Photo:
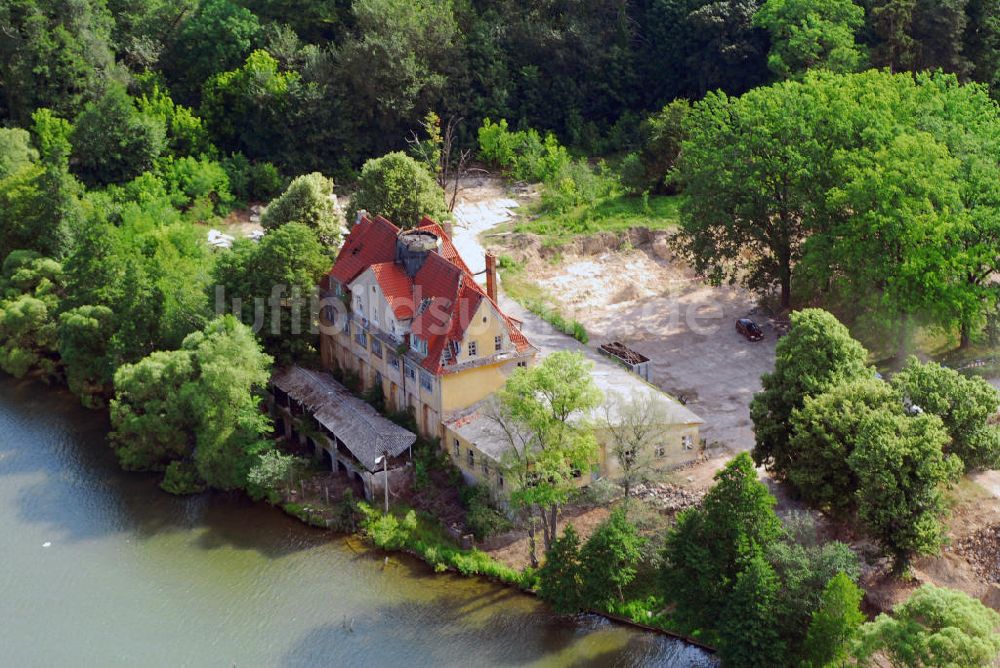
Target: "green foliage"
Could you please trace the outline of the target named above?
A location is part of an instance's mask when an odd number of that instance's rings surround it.
[[[167,91],[154,84],[151,90],[137,99],[136,104],[140,112],[148,117],[158,118],[165,128],[166,150],[175,158],[185,157],[214,156],[217,151],[212,142],[207,129],[201,119],[189,108],[175,103]]]
[[[30,144],[30,136],[28,132],[19,128],[0,128],[0,181],[36,163],[39,159],[39,152]]]
[[[685,137],[684,124],[691,110],[691,105],[687,100],[681,99],[667,104],[658,112],[650,115],[640,126],[641,148],[639,153],[633,154],[625,159],[630,162],[621,166],[623,183],[634,193],[649,191],[661,193],[673,193],[676,189],[676,178],[673,172],[681,151],[681,144]]]
[[[904,368],[891,379],[892,386],[902,397],[925,412],[938,416],[943,422],[951,441],[945,449],[960,458],[968,471],[979,468],[996,468],[1000,463],[1000,434],[996,426],[988,423],[1000,406],[1000,392],[980,377],[969,378],[933,362],[921,363],[911,356]]]
[[[261,437],[268,429],[259,410],[253,392],[267,381],[271,358],[261,352],[249,329],[227,316],[211,323],[201,332],[195,332],[186,338],[180,350],[154,353],[136,364],[123,365],[115,374],[115,397],[111,404],[112,431],[111,441],[123,466],[130,469],[164,470],[174,460],[192,460],[196,471],[207,484],[218,489],[232,489],[246,486],[248,473],[268,446]]]
[[[882,614],[874,621],[863,625],[855,654],[862,665],[873,665],[876,652],[884,655],[893,666],[943,667],[948,666],[992,666],[1000,652],[1000,615],[964,593],[927,584],[914,592],[909,599],[895,608],[892,617]]]
[[[773,510],[775,500],[758,479],[753,462],[747,453],[741,453],[715,476],[716,484],[706,496],[701,507],[687,510],[678,515],[677,524],[668,532],[663,557],[662,579],[666,598],[677,603],[677,617],[691,628],[715,628],[731,594],[739,573],[750,558],[762,554],[781,535],[781,525]]]
[[[606,607],[616,602],[625,603],[625,590],[635,579],[644,541],[638,534],[635,525],[628,521],[623,509],[616,509],[606,521],[600,525],[588,539],[580,552],[583,593],[588,604],[598,607]]]
[[[182,97],[190,97],[201,83],[217,72],[229,70],[237,66],[249,52],[258,36],[260,28],[257,18],[252,12],[228,0],[200,0],[194,13],[183,22],[167,54],[167,70],[172,88],[182,93]]]
[[[237,199],[243,202],[258,201],[268,201],[280,195],[284,187],[284,179],[277,167],[268,162],[261,162],[251,163],[240,153],[236,153],[222,163],[228,176],[231,190]]]
[[[183,460],[176,460],[169,463],[166,468],[160,486],[166,492],[177,495],[184,495],[202,493],[206,488],[206,484],[191,461]]]
[[[507,121],[503,118],[496,125],[487,117],[478,131],[478,137],[480,153],[483,159],[493,163],[508,171],[513,179],[549,183],[557,182],[561,173],[573,161],[566,148],[561,145],[553,133],[547,133],[543,139],[535,129],[513,132],[509,131]]]
[[[85,101],[94,96],[111,73],[114,63],[114,57],[109,42],[113,19],[105,3],[90,0],[70,3],[59,0],[12,0],[0,6],[0,24],[5,27],[0,47],[0,110],[18,125],[27,126],[35,109],[46,106],[65,116],[73,116],[80,111]]]
[[[556,539],[546,554],[545,562],[538,572],[539,584],[538,595],[559,614],[575,614],[584,608],[586,601],[583,592],[584,582],[582,576],[582,570],[580,550],[580,541],[576,532],[572,525],[567,525],[561,536]]]
[[[858,514],[871,536],[884,546],[893,558],[897,569],[904,569],[912,555],[934,554],[944,541],[944,529],[937,518],[944,512],[942,488],[956,479],[961,474],[962,464],[956,457],[943,455],[942,450],[949,440],[939,417],[931,415],[910,416],[882,411],[861,420],[854,448],[847,461],[859,480],[856,493]]]
[[[717,623],[719,630],[718,654],[726,665],[770,667],[780,665],[787,665],[786,648],[775,612],[775,605],[780,589],[780,583],[773,569],[760,554],[750,556],[745,566],[736,576],[730,593]]]
[[[308,354],[316,346],[316,335],[312,328],[312,317],[308,301],[323,273],[329,269],[331,260],[312,229],[298,222],[285,224],[270,231],[258,242],[238,240],[230,251],[220,254],[214,267],[210,298],[216,300],[216,286],[222,286],[227,305],[239,303],[242,322],[259,324],[261,328],[257,333],[268,351],[277,356],[286,357]]]
[[[368,160],[362,168],[357,189],[351,199],[349,218],[352,224],[358,210],[367,210],[372,216],[381,215],[403,228],[417,227],[425,215],[439,222],[451,217],[444,200],[444,192],[424,165],[402,152],[393,152],[376,159]]]
[[[512,524],[505,514],[496,508],[491,497],[489,488],[481,485],[463,486],[460,491],[462,504],[466,509],[466,525],[476,538],[480,540],[502,533],[512,528]]]
[[[163,118],[140,111],[122,86],[111,86],[97,102],[87,104],[75,121],[72,135],[74,172],[90,187],[114,183],[123,183],[151,169],[165,146],[165,130]]]
[[[67,310],[59,315],[58,336],[58,348],[60,357],[64,366],[70,391],[80,396],[86,405],[95,406],[102,402],[101,396],[109,393],[113,372],[113,361],[109,354],[108,345],[114,333],[115,315],[109,307],[87,305]]]
[[[820,67],[836,72],[856,72],[866,63],[865,53],[855,42],[855,35],[864,24],[865,9],[850,0],[766,0],[754,16],[754,24],[771,32],[772,45],[768,59],[769,68],[779,76],[784,78],[796,76],[813,67]]]
[[[842,665],[845,663],[853,642],[865,618],[859,608],[864,592],[845,573],[840,572],[830,579],[823,592],[819,606],[813,612],[802,654],[805,663],[810,666],[819,667]]]
[[[794,411],[802,406],[807,397],[816,395],[843,382],[870,376],[874,373],[866,366],[867,352],[831,314],[817,309],[807,309],[791,314],[792,325],[788,334],[779,341],[776,350],[775,371],[762,377],[763,390],[754,397],[750,408],[756,439],[753,456],[758,465],[763,464],[781,477],[788,474],[795,451],[790,444],[791,428],[790,420]]]
[[[334,202],[334,182],[317,172],[297,177],[280,196],[269,204],[261,218],[261,225],[266,229],[273,230],[289,223],[299,223],[312,229],[323,244],[333,250],[338,247],[341,237],[340,223]]]
[[[287,492],[294,483],[296,476],[307,468],[309,461],[303,458],[285,454],[271,448],[261,453],[257,462],[247,473],[247,489],[251,496],[261,498],[283,489]]]
[[[210,215],[215,213],[222,214],[228,211],[233,201],[229,188],[229,178],[223,166],[219,163],[204,157],[163,158],[159,164],[159,172],[170,201],[174,207]]]

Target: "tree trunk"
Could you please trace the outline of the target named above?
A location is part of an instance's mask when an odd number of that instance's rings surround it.
[[[909,329],[909,316],[904,315],[901,320],[896,357],[899,362],[902,362],[906,358]]]
[[[790,270],[788,270],[783,272],[781,279],[780,294],[780,305],[782,310],[788,310],[791,306],[791,299]]]
[[[965,350],[971,345],[971,324],[966,320],[962,320],[960,328],[960,349]]]
[[[550,529],[550,533],[551,541],[554,542],[557,536],[557,521],[559,508],[558,504],[553,504],[551,510]],[[551,543],[550,545],[547,547],[551,547]]]
[[[533,514],[529,518],[529,527],[528,531],[529,537],[529,555],[531,566],[537,569],[539,565],[537,557],[535,529],[535,518]]]

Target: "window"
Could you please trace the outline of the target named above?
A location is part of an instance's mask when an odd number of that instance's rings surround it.
[[[389,363],[391,367],[397,370],[400,368],[400,364],[399,357],[393,353],[389,352]]]
[[[477,356],[477,341],[470,341],[468,345],[468,354],[471,358]]]
[[[454,449],[454,454],[456,459],[460,458],[461,450],[460,441],[456,438],[453,445]]]
[[[474,468],[475,464],[475,455],[473,450],[469,449],[467,456],[467,460],[469,468]]]
[[[655,448],[655,456],[658,458],[662,458],[666,456],[666,447],[663,445],[657,445]]]
[[[345,317],[344,320],[343,327],[343,331],[344,333],[349,335],[350,331],[350,323],[351,321],[349,317]]]
[[[373,337],[372,340],[371,351],[375,357],[381,358],[383,357],[382,342]]]
[[[428,344],[426,340],[412,335],[411,340],[411,348],[422,355],[427,355],[428,349]]]
[[[484,458],[482,462],[482,470],[483,476],[488,478],[490,472],[488,460]]]
[[[375,375],[375,386],[379,388],[382,388],[383,384],[383,378],[380,372],[376,370]]]
[[[526,368],[527,366],[527,361],[522,360],[517,362],[517,367]]]
[[[433,382],[433,378],[431,375],[421,371],[420,376],[420,384],[423,389],[429,392],[434,390]]]
[[[503,344],[503,337],[501,336],[495,336],[495,351],[499,352],[500,351],[502,350]]]
[[[683,435],[682,438],[682,445],[685,450],[691,450],[693,447],[693,437],[690,435]]]
[[[504,486],[504,477],[502,473],[503,472],[498,472],[498,488],[503,490]]]
[[[367,350],[367,334],[361,327],[356,328],[355,339],[358,345],[359,345]]]
[[[406,368],[406,374],[409,379],[415,380],[416,374],[414,367],[407,363]]]

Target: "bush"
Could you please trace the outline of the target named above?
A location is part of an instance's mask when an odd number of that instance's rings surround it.
[[[440,221],[451,217],[445,202],[444,192],[424,165],[402,152],[393,152],[376,159],[369,160],[364,164],[359,178],[358,187],[352,198],[349,216],[351,224],[359,210],[367,210],[372,216],[381,215],[402,228],[416,227],[424,216]]]
[[[170,463],[166,468],[163,480],[160,485],[161,489],[171,494],[180,495],[194,494],[202,492],[208,487],[199,474],[193,462],[186,460],[177,460]]]
[[[507,120],[502,119],[496,125],[487,117],[478,131],[478,137],[481,157],[503,168],[515,179],[547,183],[556,182],[560,173],[573,162],[567,151],[552,133],[548,133],[543,139],[536,130],[509,132]]]
[[[221,164],[206,158],[183,157],[178,159],[166,158],[159,160],[159,172],[172,206],[183,209],[194,209],[200,206],[209,213],[224,214],[235,201],[229,189],[229,177]]]
[[[466,526],[478,540],[510,530],[512,523],[506,516],[493,506],[491,496],[488,488],[478,485],[461,487],[460,493],[462,505],[467,509],[466,518]]]

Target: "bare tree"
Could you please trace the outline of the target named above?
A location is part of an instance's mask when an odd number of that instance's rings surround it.
[[[628,504],[631,492],[637,484],[650,478],[656,457],[655,451],[661,437],[663,425],[667,423],[662,404],[653,393],[649,392],[626,397],[618,394],[611,395],[604,405],[604,426],[608,431],[610,450],[619,463],[621,484],[624,490],[624,504]]]
[[[472,153],[471,149],[461,149],[455,146],[457,128],[465,119],[452,117],[446,122],[442,131],[440,116],[433,112],[429,112],[420,123],[421,127],[426,135],[426,139],[420,139],[416,131],[412,131],[407,141],[413,153],[426,164],[434,175],[440,187],[444,190],[449,211],[453,211],[462,187],[462,180],[467,172]]]

